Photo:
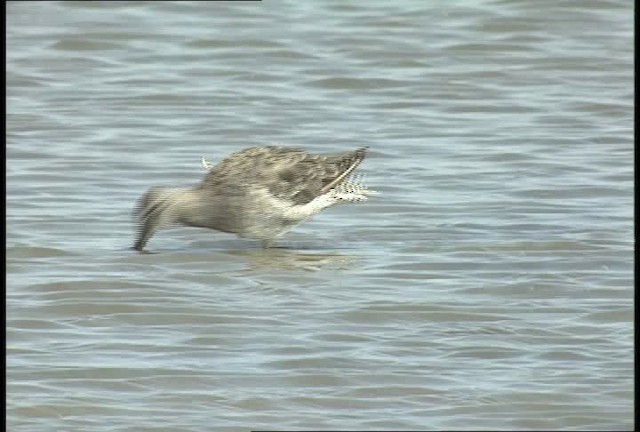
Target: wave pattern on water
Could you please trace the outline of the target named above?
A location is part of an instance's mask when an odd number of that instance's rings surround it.
[[[633,14],[629,2],[494,1],[490,2],[373,2],[8,2],[7,9],[7,423],[10,431],[112,431],[298,429],[438,429],[633,430]],[[314,152],[338,152],[366,145],[372,149],[363,165],[369,187],[381,192],[364,204],[333,208],[288,234],[275,249],[261,250],[258,243],[200,229],[177,228],[158,234],[146,254],[132,254],[132,204],[150,185],[196,184],[202,177],[201,157],[214,161],[250,145],[295,145]]]

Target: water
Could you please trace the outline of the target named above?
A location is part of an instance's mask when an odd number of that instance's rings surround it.
[[[252,429],[414,430],[459,429],[633,430],[633,5],[625,0],[568,2],[542,1],[370,2],[8,2],[7,11],[7,426],[11,431],[248,431]],[[213,162],[244,147],[276,143],[320,153],[344,151],[368,144],[372,151],[362,166],[368,186],[381,192],[366,203],[332,208],[290,232],[276,249],[262,250],[259,243],[203,229],[179,228],[158,233],[149,244],[150,255],[132,253],[131,210],[136,199],[152,184],[190,185],[202,179],[201,156]]]

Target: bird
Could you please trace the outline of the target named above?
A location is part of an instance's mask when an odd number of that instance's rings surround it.
[[[261,240],[264,248],[272,247],[277,239],[295,226],[334,204],[365,201],[376,192],[365,187],[353,172],[365,158],[368,147],[335,154],[318,155],[296,148],[273,146],[251,147],[231,154],[215,165],[202,158],[206,174],[200,183],[192,187],[153,186],[139,199],[134,208],[134,219],[137,231],[133,249],[142,252],[156,231],[177,225],[206,228],[238,235],[238,237]]]

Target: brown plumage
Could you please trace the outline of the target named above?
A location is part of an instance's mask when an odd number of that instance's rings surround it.
[[[249,148],[232,154],[210,169],[201,183],[191,188],[152,187],[138,202],[135,211],[138,234],[133,248],[141,251],[156,231],[176,224],[208,228],[237,234],[242,237],[261,239],[266,246],[294,226],[326,208],[339,202],[353,202],[365,200],[373,192],[354,182],[348,181],[349,176],[365,158],[366,148],[333,155],[313,155],[301,150],[282,147],[271,146]]]

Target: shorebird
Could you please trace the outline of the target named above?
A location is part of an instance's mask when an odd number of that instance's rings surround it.
[[[275,146],[249,148],[232,154],[214,166],[203,158],[202,163],[207,172],[201,183],[193,187],[183,188],[156,186],[151,188],[139,199],[134,211],[138,232],[133,248],[141,252],[156,231],[176,225],[207,228],[235,234],[242,237],[262,240],[263,247],[270,247],[276,239],[298,224],[336,203],[362,201],[375,192],[365,188],[352,173],[366,156],[366,147],[343,153],[330,155],[314,155],[298,149]]]

